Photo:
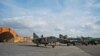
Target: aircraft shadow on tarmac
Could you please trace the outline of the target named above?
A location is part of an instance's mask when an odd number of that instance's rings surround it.
[[[36,45],[32,45],[26,44],[21,44],[17,46],[21,46],[30,47],[37,47]],[[51,47],[47,46],[39,45],[41,46],[37,46],[40,48],[49,48]]]

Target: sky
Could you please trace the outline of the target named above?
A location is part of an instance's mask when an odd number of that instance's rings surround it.
[[[9,27],[13,29],[21,36],[30,36],[32,37],[33,32],[39,35],[43,34],[45,36],[57,36],[58,38],[59,34],[68,35],[69,37],[86,36],[96,37],[100,37],[100,0],[0,0],[0,26],[5,27]]]

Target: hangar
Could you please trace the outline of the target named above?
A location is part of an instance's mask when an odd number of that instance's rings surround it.
[[[18,35],[13,29],[6,27],[0,27],[0,42],[8,42],[12,43],[19,42],[20,41],[20,37]]]

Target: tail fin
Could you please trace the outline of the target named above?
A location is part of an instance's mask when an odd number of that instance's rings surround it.
[[[37,36],[36,33],[33,33],[33,39],[35,39],[39,38],[38,34]]]
[[[43,34],[42,36],[41,34],[41,38],[44,38]]]
[[[59,37],[60,39],[64,37],[63,36],[62,34],[59,34]]]

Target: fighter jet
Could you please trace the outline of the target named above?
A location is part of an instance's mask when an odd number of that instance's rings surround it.
[[[57,40],[56,37],[53,36],[45,37],[42,35],[41,34],[41,38],[37,35],[34,33],[33,34],[33,38],[32,42],[36,44],[37,48],[40,44],[43,44],[45,46],[49,45],[53,47],[51,48],[54,48],[56,44]]]
[[[91,37],[81,37],[81,39],[80,40],[82,45],[86,45],[86,46],[90,44],[91,45],[97,45],[98,44],[96,40],[97,39],[95,39]]]
[[[64,35],[59,34],[59,41],[58,39],[59,43],[67,44],[67,46],[70,46],[72,43],[72,45],[76,45],[74,40],[71,40],[67,38],[68,36],[67,35],[63,36]]]

